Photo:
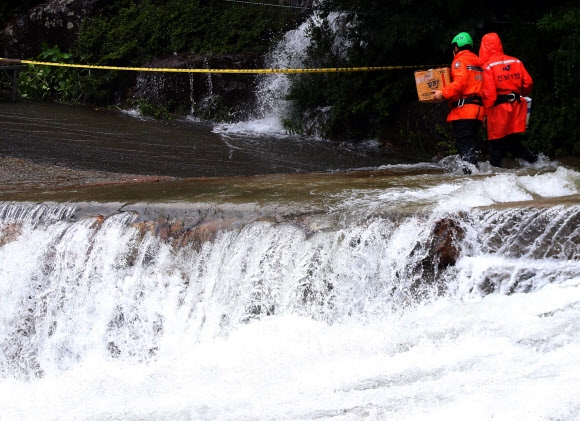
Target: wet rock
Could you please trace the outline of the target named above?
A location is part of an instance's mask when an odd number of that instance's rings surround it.
[[[175,247],[182,247],[189,244],[198,249],[206,242],[213,242],[220,231],[226,230],[233,227],[240,228],[243,226],[243,222],[238,218],[219,218],[196,222],[181,220],[170,222],[161,219],[156,221],[142,221],[133,223],[132,227],[137,229],[142,234],[150,233],[164,241],[169,242]]]
[[[81,22],[86,16],[90,16],[99,0],[51,0],[32,8],[27,12],[12,18],[0,34],[0,56],[13,58],[28,59],[36,57],[42,50],[42,43],[46,43],[50,46],[58,45],[61,51],[70,51],[73,47],[79,34]]]
[[[96,229],[101,227],[105,219],[105,217],[104,216],[99,214],[100,215],[95,215],[95,220],[91,226],[91,229]]]
[[[1,247],[16,240],[21,235],[22,231],[22,223],[13,223],[4,226],[0,226],[0,247]]]
[[[254,93],[258,76],[250,74],[238,74],[154,72],[140,72],[137,76],[136,84],[126,100],[143,100],[151,104],[163,105],[168,111],[183,114],[192,114],[204,119],[238,121],[246,118],[253,110],[247,105],[254,102]],[[252,54],[242,54],[211,56],[205,56],[189,53],[175,54],[158,58],[143,65],[143,67],[178,69],[244,69],[261,67],[262,62],[260,58]]]
[[[432,238],[426,263],[432,266],[436,266],[440,269],[445,269],[446,267],[455,265],[460,253],[459,241],[463,239],[466,234],[460,224],[455,219],[449,218],[445,218],[436,222],[432,234]]]
[[[180,245],[184,245],[190,243],[199,246],[208,241],[213,242],[216,238],[219,232],[222,231],[233,228],[241,228],[243,224],[240,220],[233,218],[229,218],[227,219],[217,219],[205,222],[189,230],[182,239]]]
[[[142,234],[150,233],[157,236],[159,234],[160,228],[167,222],[160,220],[158,221],[145,221],[133,223],[132,226],[138,230]]]
[[[441,280],[439,273],[451,266],[455,265],[461,253],[461,242],[465,236],[465,232],[458,219],[451,217],[447,217],[435,222],[431,231],[428,242],[418,243],[411,253],[411,258],[417,262],[416,265],[412,266],[409,274],[404,276],[414,280],[410,283],[408,291],[413,299],[418,300],[425,298],[434,293],[438,295],[444,293],[446,286]]]

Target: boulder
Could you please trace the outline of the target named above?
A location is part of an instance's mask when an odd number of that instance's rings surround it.
[[[22,232],[22,223],[12,223],[2,226],[0,224],[0,247],[17,240],[20,236]]]
[[[440,269],[444,269],[449,266],[454,266],[460,254],[460,248],[458,242],[464,238],[465,233],[462,227],[455,219],[449,218],[443,218],[435,223],[432,233],[432,237],[427,260],[428,264],[432,266],[436,266]]]
[[[15,16],[8,22],[0,34],[0,57],[23,59],[34,59],[42,50],[42,44],[46,43],[50,46],[58,45],[61,51],[67,51],[72,50],[80,31],[80,26],[84,18],[92,13],[98,0],[50,0],[45,3],[29,9],[27,13]]]
[[[461,214],[456,217],[449,217],[443,218],[435,222],[431,230],[429,239],[425,242],[418,242],[411,253],[411,257],[415,256],[415,260],[416,264],[409,266],[409,273],[404,276],[412,279],[408,289],[411,297],[416,300],[421,300],[428,296],[432,293],[441,294],[446,290],[446,286],[439,275],[443,271],[450,267],[455,265],[461,254],[461,242],[465,237],[465,232],[459,220]]]

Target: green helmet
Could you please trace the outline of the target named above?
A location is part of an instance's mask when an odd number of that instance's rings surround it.
[[[469,45],[473,48],[473,41],[471,37],[468,33],[464,32],[461,32],[454,37],[451,43],[451,44],[455,44],[460,48],[466,46],[464,45]]]

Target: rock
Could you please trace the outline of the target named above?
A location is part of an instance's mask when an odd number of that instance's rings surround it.
[[[446,289],[446,285],[442,282],[439,273],[447,268],[456,264],[461,252],[461,241],[465,236],[465,232],[459,221],[456,218],[448,217],[435,222],[431,231],[430,240],[424,242],[418,242],[416,246],[411,253],[411,257],[416,256],[415,265],[409,267],[409,273],[404,276],[413,279],[408,288],[411,297],[416,300],[420,300],[430,295],[433,291],[437,294],[442,294]]]
[[[259,76],[250,74],[171,73],[147,72],[139,72],[130,99],[143,100],[149,103],[163,105],[168,111],[184,114],[192,114],[207,120],[219,120],[238,121],[247,118],[252,111],[248,104],[253,103],[255,87]],[[262,60],[254,54],[239,54],[212,56],[206,56],[190,53],[178,53],[168,56],[164,56],[144,64],[143,67],[159,68],[196,69],[244,69],[261,67]]]
[[[81,22],[86,16],[90,16],[99,0],[50,0],[42,4],[32,8],[26,13],[13,17],[0,34],[0,56],[4,57],[24,59],[31,59],[37,57],[42,50],[42,44],[46,43],[50,46],[58,45],[61,51],[68,51],[72,49],[79,34]]]
[[[22,223],[13,223],[4,226],[0,226],[0,247],[1,247],[16,240],[21,235],[22,231]]]
[[[433,234],[429,251],[428,259],[433,267],[436,262],[438,269],[443,269],[449,266],[454,266],[460,254],[460,250],[458,242],[464,238],[465,234],[464,230],[457,221],[451,218],[445,218],[436,222],[433,230]]]
[[[143,235],[148,232],[166,242],[170,242],[175,247],[182,247],[191,244],[198,250],[206,242],[213,242],[220,231],[233,227],[240,228],[244,223],[238,218],[218,218],[206,220],[188,225],[188,221],[181,220],[170,222],[160,219],[156,221],[144,221],[132,223],[132,227],[137,229]]]
[[[94,216],[95,220],[91,226],[92,229],[96,229],[101,227],[105,219],[105,218],[103,215],[99,214]]]

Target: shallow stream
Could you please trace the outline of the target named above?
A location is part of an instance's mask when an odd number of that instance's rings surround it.
[[[435,163],[402,162],[371,144],[349,151],[346,146],[286,136],[215,133],[211,127],[188,121],[165,126],[113,112],[61,107],[0,104],[1,155],[109,171],[191,177],[130,184],[86,185],[17,190],[3,194],[0,204],[0,421],[209,420],[474,420],[580,421],[580,172],[574,165],[544,158],[532,166],[515,162],[499,171],[482,162],[481,172],[466,177],[454,157]]]

